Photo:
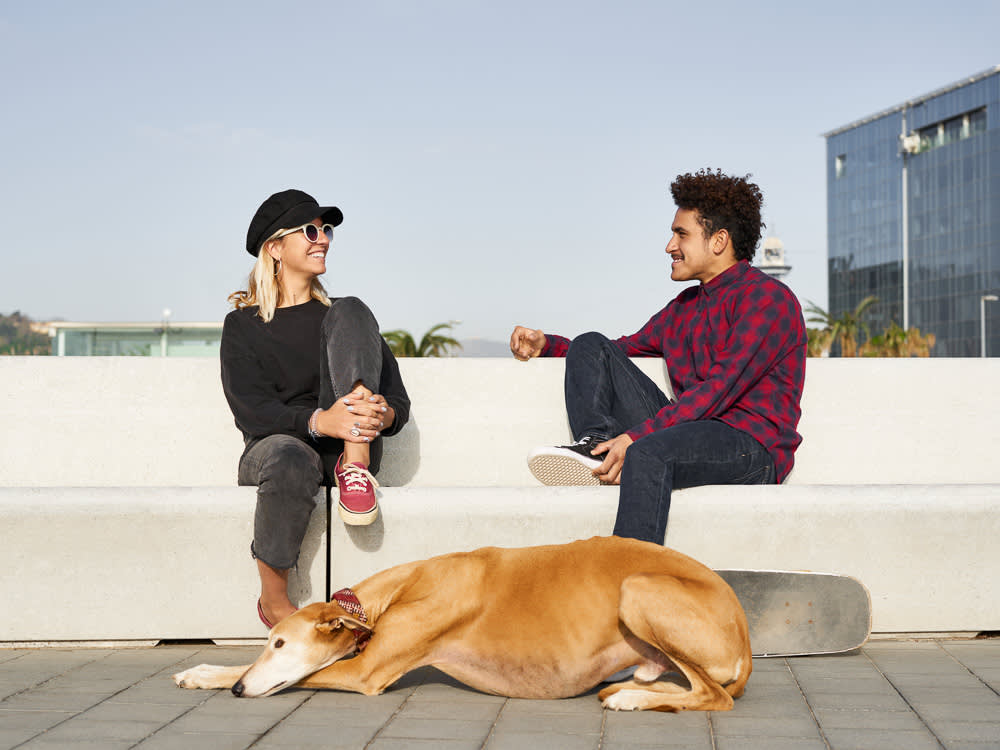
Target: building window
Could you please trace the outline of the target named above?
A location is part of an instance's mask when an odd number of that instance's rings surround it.
[[[987,127],[986,108],[983,108],[968,114],[970,136],[987,131]]]
[[[953,118],[926,126],[917,131],[920,141],[919,151],[921,152],[933,149],[971,137],[986,130],[986,107],[974,111],[965,113]]]
[[[846,161],[847,157],[846,154],[840,154],[835,159],[835,178],[838,179],[842,178],[846,172]]]

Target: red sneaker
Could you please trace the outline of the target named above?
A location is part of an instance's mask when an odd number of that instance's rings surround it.
[[[343,454],[340,455],[335,470],[335,478],[339,491],[339,501],[338,506],[339,514],[345,524],[362,526],[371,524],[376,520],[378,513],[378,506],[374,488],[380,486],[364,464],[356,462],[343,466]]]

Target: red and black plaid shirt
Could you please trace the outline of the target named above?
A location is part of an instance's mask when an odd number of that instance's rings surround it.
[[[772,456],[779,483],[792,469],[794,452],[802,439],[796,430],[801,414],[800,403],[804,380],[806,351],[806,332],[800,305],[788,287],[743,260],[705,284],[687,288],[634,334],[617,339],[615,343],[629,356],[661,356],[666,362],[676,400],[659,411],[654,417],[626,431],[633,440],[680,423],[714,418],[754,436]],[[550,333],[542,356],[565,356],[570,340]]]

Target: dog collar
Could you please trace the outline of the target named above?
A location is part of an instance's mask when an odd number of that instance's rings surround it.
[[[331,597],[331,601],[337,602],[345,611],[354,616],[363,623],[367,624],[368,618],[361,603],[351,588],[344,588],[334,593]],[[358,652],[363,651],[371,636],[371,630],[363,629],[348,628],[354,633],[356,648]]]

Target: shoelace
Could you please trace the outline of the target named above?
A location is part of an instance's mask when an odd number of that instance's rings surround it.
[[[380,486],[375,478],[368,470],[352,464],[349,464],[343,467],[341,479],[347,491],[355,492],[367,490],[367,484],[370,482],[374,488]]]

